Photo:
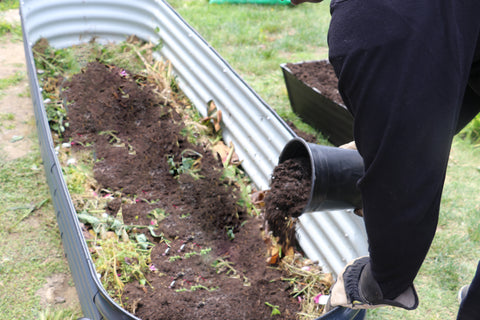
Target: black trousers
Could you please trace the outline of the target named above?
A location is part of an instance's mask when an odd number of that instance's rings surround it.
[[[365,174],[359,183],[363,198],[365,223],[373,272],[387,298],[394,298],[412,284],[431,244],[436,229],[443,186],[453,136],[480,112],[480,0],[331,0],[331,22],[328,38],[330,60],[339,78],[339,89],[346,105],[354,116],[354,135],[358,149],[364,160]],[[480,271],[477,271],[477,290],[471,294],[480,296]],[[480,300],[477,300],[476,311],[476,319],[480,319]],[[473,319],[460,315],[458,319]]]

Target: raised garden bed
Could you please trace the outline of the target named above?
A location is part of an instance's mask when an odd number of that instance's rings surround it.
[[[313,300],[327,292],[332,280],[331,275],[322,273],[320,268],[290,249],[288,259],[280,260],[284,256],[264,229],[261,192],[255,192],[239,167],[240,162],[232,147],[227,147],[219,138],[221,112],[211,103],[210,116],[202,119],[181,92],[177,92],[174,80],[163,77],[170,72],[164,65],[151,61],[151,46],[147,44],[139,46],[134,36],[128,43],[105,47],[93,44],[76,47],[72,50],[54,50],[42,39],[34,47],[38,70],[42,71],[41,80],[52,132],[55,138],[64,174],[82,225],[83,232],[104,287],[123,308],[141,319],[216,319],[228,314],[228,319],[298,319],[316,317],[323,307]],[[136,58],[146,64],[147,72],[137,73],[111,63],[133,62]],[[84,61],[78,74],[68,75],[69,59]],[[256,208],[249,196],[255,196]],[[238,305],[246,303],[246,307],[238,309]]]
[[[336,77],[333,68],[327,60],[314,61],[295,63],[287,63],[281,65],[291,105],[294,112],[300,116],[302,120],[326,135],[333,144],[338,146],[349,142],[353,140],[353,117],[344,105],[337,88],[338,79]]]
[[[85,317],[92,319],[138,319],[112,300],[100,282],[79,224],[78,217],[64,179],[61,165],[56,152],[45,111],[45,104],[40,92],[36,69],[33,63],[32,45],[44,35],[55,48],[67,47],[95,39],[103,43],[124,40],[127,34],[136,34],[142,39],[164,44],[158,53],[171,62],[173,73],[179,81],[179,86],[203,116],[207,116],[208,101],[214,100],[223,112],[222,135],[228,146],[232,141],[242,162],[242,166],[257,187],[266,188],[271,172],[285,143],[296,135],[278,116],[184,20],[164,0],[145,0],[134,2],[119,0],[114,3],[62,0],[54,3],[25,0],[20,3],[26,57],[38,133],[46,176],[50,190],[64,247]],[[298,230],[301,246],[310,255],[335,272],[349,259],[363,254],[367,247],[356,222],[350,220],[350,215],[336,212],[331,214],[327,212],[314,219],[308,217]],[[339,221],[338,227],[329,227],[332,221]],[[326,238],[332,240],[328,246],[323,245]],[[228,95],[222,88],[228,88]]]

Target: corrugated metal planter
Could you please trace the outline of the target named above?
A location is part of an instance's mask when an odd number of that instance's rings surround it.
[[[302,120],[321,132],[326,135],[331,142],[337,146],[349,142],[353,140],[353,118],[344,105],[336,102],[326,96],[318,89],[309,85],[295,76],[286,64],[281,65],[288,93],[291,106],[294,112],[301,117]],[[300,65],[313,62],[300,62],[293,65]]]
[[[20,5],[26,60],[42,158],[66,256],[72,273],[84,316],[89,319],[137,319],[114,302],[100,283],[85,240],[82,235],[76,212],[65,182],[52,140],[33,57],[32,47],[36,41],[43,37],[53,46],[61,48],[89,41],[94,38],[101,43],[124,40],[130,35],[134,34],[143,40],[155,43],[162,42],[162,47],[156,58],[170,60],[180,88],[204,117],[207,113],[207,103],[212,99],[223,114],[223,138],[228,144],[232,142],[242,162],[242,167],[259,189],[268,189],[271,174],[286,143],[297,136],[285,123],[245,82],[217,52],[164,0],[21,0]],[[316,260],[335,275],[343,268],[346,262],[367,252],[367,244],[362,220],[346,211],[308,213],[301,217],[298,229],[299,242],[309,258]]]

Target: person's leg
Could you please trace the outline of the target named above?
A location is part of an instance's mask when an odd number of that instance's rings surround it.
[[[473,1],[463,2],[439,0],[426,1],[398,0],[391,1],[375,0],[332,0],[332,19],[329,34],[330,60],[339,78],[339,88],[345,103],[354,116],[354,135],[358,150],[364,159],[366,173],[359,183],[364,203],[364,217],[369,243],[371,271],[386,298],[392,299],[411,286],[431,244],[436,228],[440,201],[452,138],[455,133],[475,47],[473,39],[477,38],[480,27],[480,3]]]
[[[480,40],[479,38],[477,45],[476,57],[470,74],[469,85],[466,90],[461,113],[459,119],[457,126],[457,133],[476,116],[480,111]],[[479,305],[480,299],[480,262],[477,266],[477,271],[469,287],[466,297],[462,300],[457,317],[457,320],[475,320],[480,319],[480,309]]]
[[[479,306],[480,296],[480,262],[477,267],[477,271],[475,276],[470,286],[466,297],[462,300],[457,317],[457,320],[476,320],[480,319],[480,310]]]

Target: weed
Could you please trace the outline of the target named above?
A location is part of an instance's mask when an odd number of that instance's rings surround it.
[[[459,134],[459,136],[475,145],[475,147],[480,147],[480,115],[479,113]]]
[[[115,296],[121,301],[121,297],[124,289],[124,284],[136,280],[143,286],[147,283],[145,275],[150,269],[152,243],[147,240],[145,234],[136,232],[135,231],[142,228],[147,228],[154,237],[160,237],[164,240],[163,235],[156,235],[152,226],[130,225],[124,225],[121,214],[121,209],[115,218],[105,214],[100,218],[94,216],[86,212],[79,213],[78,217],[80,221],[91,226],[96,238],[89,241],[97,270],[102,276],[102,282],[105,287],[114,292]]]
[[[194,285],[189,288],[190,289],[184,288],[174,290],[177,292],[186,292],[191,291],[189,292],[200,290],[213,291],[218,290],[218,287],[215,287],[209,288],[205,286],[201,285]]]
[[[117,145],[121,143],[121,139],[115,134],[118,133],[114,130],[110,130],[106,131],[102,131],[97,134],[102,135],[104,135],[109,137],[109,143],[115,145]]]
[[[55,132],[59,137],[62,137],[65,130],[70,124],[66,121],[67,117],[67,112],[62,103],[51,102],[47,100],[47,102],[45,106],[46,110],[47,117],[51,130]]]
[[[195,251],[186,253],[184,257],[186,259],[190,258],[190,257],[198,255],[203,256],[209,254],[212,249],[210,248],[204,248],[206,249],[201,249],[200,253]]]
[[[248,278],[244,275],[240,276],[240,273],[234,268],[234,264],[226,259],[229,257],[224,257],[226,258],[217,258],[212,265],[215,268],[217,273],[225,273],[232,278],[240,279],[241,277],[243,280],[243,285],[246,286],[251,286],[251,284]]]
[[[213,264],[212,266],[215,268],[217,273],[222,273],[224,272],[228,275],[232,274],[233,275],[237,275],[238,271],[232,266],[235,265],[231,262],[227,260],[222,258],[218,258]]]
[[[1,114],[0,115],[0,121],[13,121],[15,118],[15,114],[11,113],[3,113]]]
[[[181,162],[179,163],[174,161],[174,156],[167,156],[167,162],[169,166],[169,173],[173,175],[176,179],[182,174],[188,174],[196,180],[204,177],[200,175],[201,167],[201,161],[203,156],[199,153],[191,149],[184,149],[181,154]]]
[[[129,239],[128,233],[133,231],[134,235],[133,237],[137,244],[145,249],[149,248],[153,245],[146,240],[145,234],[137,233],[134,232],[140,229],[147,229],[153,237],[160,238],[161,243],[162,242],[168,243],[169,241],[164,238],[163,234],[156,234],[154,226],[134,225],[125,225],[122,218],[121,207],[115,218],[105,213],[104,212],[101,218],[95,216],[85,210],[77,215],[80,222],[87,224],[92,226],[94,232],[102,238],[105,238],[108,232],[110,231],[114,232],[117,236],[122,238],[123,242]]]
[[[183,258],[179,255],[174,255],[176,256],[169,257],[169,262],[173,262],[177,260],[181,260]]]
[[[212,249],[210,248],[204,248],[206,249],[201,249],[201,251],[200,252],[194,251],[185,253],[183,257],[179,255],[176,255],[169,258],[169,262],[173,262],[177,260],[188,259],[194,256],[203,256],[209,254]]]
[[[327,293],[333,283],[333,279],[332,275],[328,273],[324,273],[320,267],[309,260],[302,257],[298,254],[284,257],[280,262],[279,266],[291,276],[291,278],[282,278],[281,280],[289,283],[292,287],[292,296],[302,301],[302,310],[298,313],[299,319],[310,319],[314,316],[317,317],[321,315],[323,308],[317,301],[319,296]]]
[[[88,171],[87,167],[80,165],[76,166],[74,165],[70,165],[65,167],[62,167],[62,171],[64,175],[67,185],[69,192],[75,194],[80,195],[85,194],[89,185],[93,183],[92,173]]]
[[[51,308],[47,308],[47,309],[39,313],[37,319],[40,320],[72,320],[77,319],[80,315],[68,310],[52,310]]]
[[[15,120],[15,114],[11,113],[0,113],[0,127],[3,127],[5,122],[10,122]],[[11,124],[8,124],[4,127],[8,130],[12,129],[16,126],[14,124],[10,123]]]
[[[227,231],[227,236],[232,242],[235,238],[235,235],[233,229],[233,227],[226,227]]]
[[[271,316],[277,315],[281,315],[281,313],[279,309],[279,306],[271,304],[272,303],[266,302],[265,303],[268,307],[272,308]]]
[[[7,34],[11,34],[15,36],[16,38],[21,39],[22,35],[22,30],[20,25],[16,24],[11,24],[10,22],[4,21],[0,21],[0,36],[6,35]],[[0,3],[1,5],[1,1]]]
[[[20,82],[25,78],[25,76],[24,72],[17,71],[16,73],[5,78],[0,78],[0,90],[4,90],[9,87],[12,86],[16,85]]]
[[[3,0],[1,1],[0,2],[0,11],[5,11],[11,9],[18,9],[19,7],[19,1],[17,0]]]
[[[203,248],[205,249],[201,249],[200,254],[201,255],[205,255],[211,252],[212,249],[210,248]]]
[[[155,209],[149,212],[147,216],[151,217],[155,220],[151,220],[155,222],[155,224],[156,224],[162,221],[167,217],[170,215],[167,213],[166,213],[165,209],[161,208],[155,208]]]
[[[102,283],[106,288],[114,291],[117,298],[121,300],[121,296],[124,288],[124,284],[136,280],[141,284],[147,283],[145,274],[149,269],[149,265],[151,261],[150,256],[151,251],[140,248],[132,241],[120,241],[118,237],[112,236],[102,239],[96,239],[90,244],[93,251],[92,255],[95,259],[95,264],[97,272],[101,274]]]

